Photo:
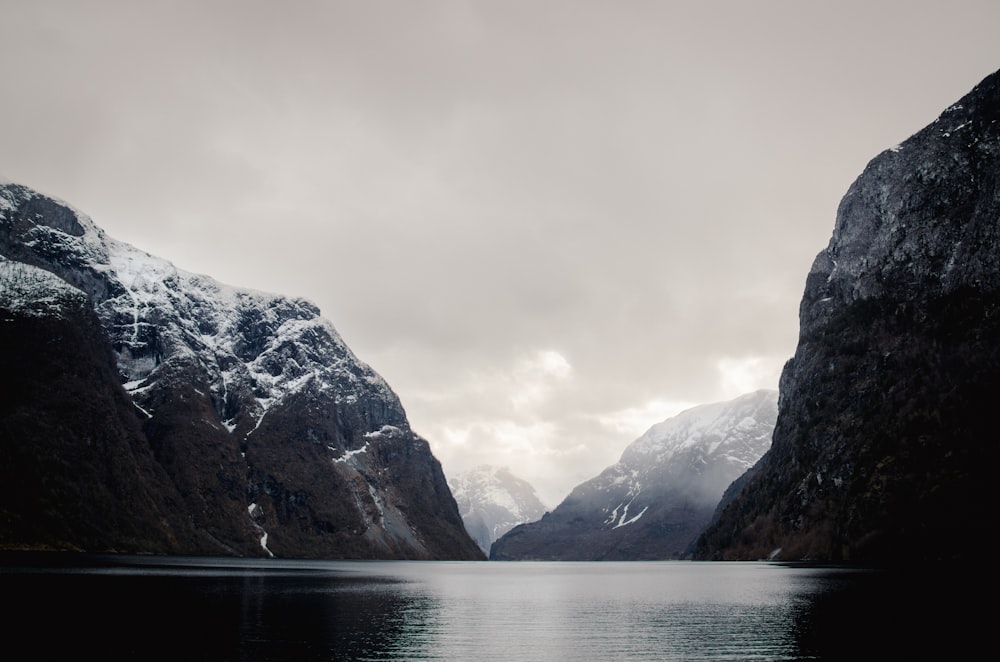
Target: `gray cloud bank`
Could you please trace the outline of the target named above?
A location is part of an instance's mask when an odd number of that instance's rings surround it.
[[[118,238],[226,282],[312,298],[357,353],[386,377],[450,474],[481,462],[505,464],[538,486],[552,506],[573,486],[603,469],[645,428],[690,404],[719,400],[759,387],[773,387],[796,342],[798,302],[812,257],[828,242],[838,200],[871,157],[915,132],[1000,64],[1000,6],[995,2],[568,2],[102,2],[3,2],[0,49],[5,72],[0,91],[0,175],[71,201]]]

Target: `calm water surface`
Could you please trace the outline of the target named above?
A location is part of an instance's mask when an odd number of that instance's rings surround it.
[[[2,633],[7,651],[25,650],[24,659],[337,660],[698,660],[901,659],[939,655],[941,659],[977,659],[989,656],[995,608],[978,601],[996,596],[992,575],[950,568],[886,570],[749,563],[642,562],[632,563],[511,563],[254,561],[226,559],[53,555],[0,556],[0,586],[6,607]]]

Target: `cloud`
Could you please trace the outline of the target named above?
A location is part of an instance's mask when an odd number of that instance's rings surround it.
[[[610,431],[631,437],[636,439],[655,424],[661,422],[697,405],[703,403],[691,402],[669,402],[661,400],[653,400],[636,407],[628,407],[624,409],[598,415],[596,419],[599,424]]]
[[[997,66],[1000,47],[993,33],[1000,10],[994,0],[962,0],[949,12],[910,2],[605,2],[585,0],[539,2],[442,1],[132,3],[123,0],[52,0],[8,7],[0,24],[0,60],[9,64],[1,91],[0,174],[70,201],[116,237],[224,282],[313,299],[354,350],[386,378],[448,471],[517,455],[521,471],[554,500],[616,460],[627,443],[682,404],[719,401],[746,389],[777,386],[777,375],[797,342],[797,309],[809,264],[829,239],[839,199],[870,158],[922,127]]]
[[[545,401],[553,388],[557,387],[558,383],[569,378],[572,372],[572,368],[565,358],[556,351],[544,350],[522,361],[511,377],[509,387],[511,405],[516,412],[534,412],[539,404]]]
[[[719,372],[722,391],[733,397],[763,388],[776,388],[783,364],[760,356],[749,356],[736,358],[727,357],[718,360],[717,367]]]

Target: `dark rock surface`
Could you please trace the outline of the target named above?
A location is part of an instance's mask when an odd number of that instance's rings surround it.
[[[97,318],[83,294],[41,271],[0,262],[0,284],[18,282],[35,296],[21,305],[0,297],[0,457],[0,543],[7,548],[90,549],[125,550],[150,548],[177,553],[186,547],[198,548],[196,531],[177,513],[181,497],[154,459],[130,399],[119,384],[113,354]]]
[[[900,145],[877,156],[852,185],[840,205],[830,245],[815,258],[800,307],[800,344],[781,376],[779,414],[772,447],[698,542],[695,557],[706,559],[751,559],[768,558],[868,561],[948,559],[972,556],[989,537],[996,501],[991,485],[1000,447],[992,408],[1000,392],[1000,75],[995,72],[930,125]]]

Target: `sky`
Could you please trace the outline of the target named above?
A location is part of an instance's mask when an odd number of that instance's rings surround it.
[[[504,466],[531,482],[549,507],[608,466],[648,427],[696,404],[726,400],[759,388],[777,388],[781,366],[796,350],[798,306],[812,259],[829,242],[839,200],[870,159],[928,124],[1000,64],[1000,4],[994,0],[683,1],[507,0],[224,1],[0,0],[0,176],[64,200],[88,214],[113,237],[228,284],[308,298],[332,321],[353,351],[386,379],[450,476],[482,463]]]

